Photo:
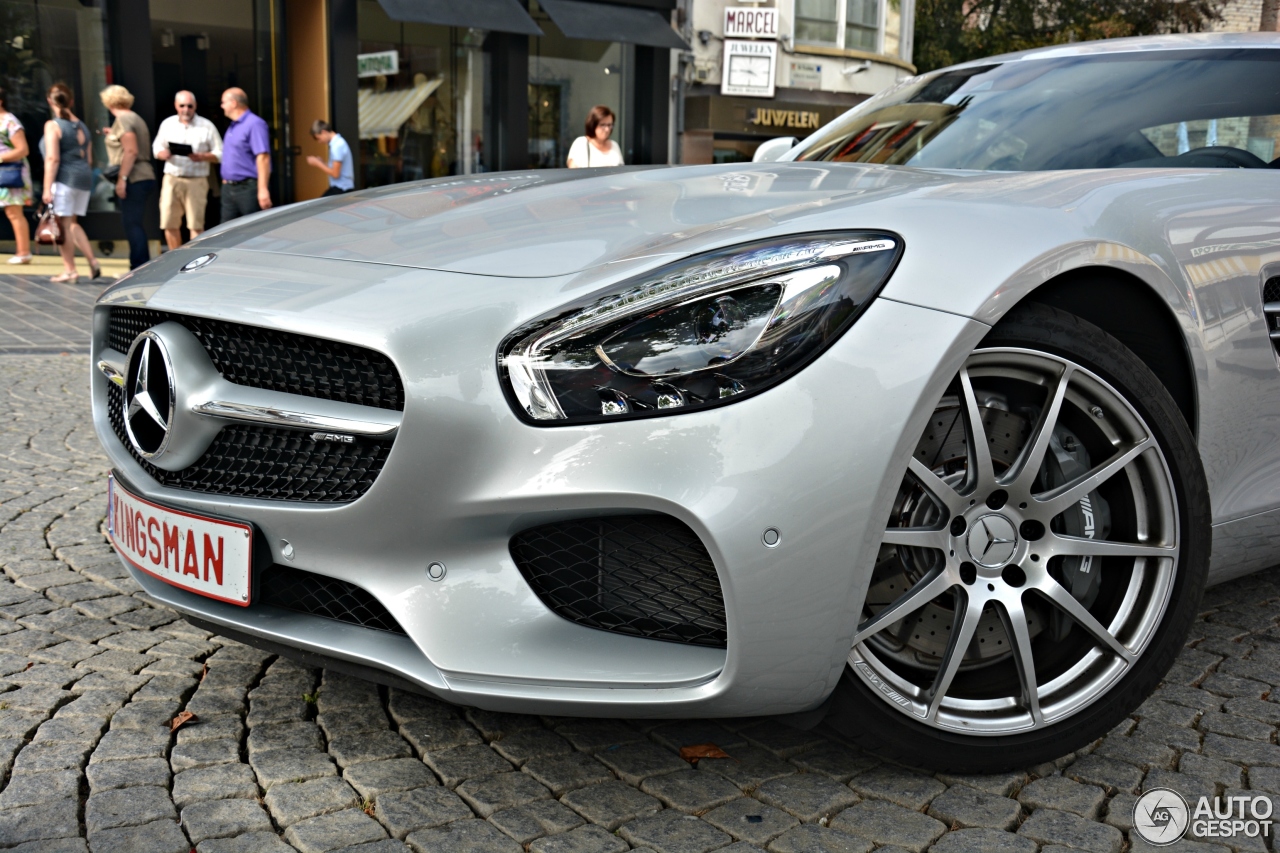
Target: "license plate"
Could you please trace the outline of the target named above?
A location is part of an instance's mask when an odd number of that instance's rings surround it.
[[[160,506],[131,493],[112,475],[109,480],[108,505],[108,531],[116,551],[133,567],[174,586],[210,598],[242,606],[249,606],[253,543],[253,531],[250,525],[214,519]]]

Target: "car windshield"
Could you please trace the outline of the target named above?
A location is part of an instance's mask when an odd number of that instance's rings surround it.
[[[806,141],[796,160],[883,163],[937,168],[1012,171],[1122,167],[1263,168],[1280,164],[1280,49],[1233,49],[1115,54],[1020,60],[959,68],[913,78],[850,111]]]

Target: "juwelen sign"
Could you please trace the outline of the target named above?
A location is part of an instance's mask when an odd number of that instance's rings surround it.
[[[725,8],[725,14],[723,36],[727,38],[761,38],[774,39],[778,38],[778,11],[773,8]]]

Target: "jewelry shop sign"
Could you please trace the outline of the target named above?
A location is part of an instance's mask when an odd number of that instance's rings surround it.
[[[775,94],[777,55],[777,43],[772,41],[751,41],[726,39],[724,43],[724,63],[721,87],[721,95],[773,98]]]

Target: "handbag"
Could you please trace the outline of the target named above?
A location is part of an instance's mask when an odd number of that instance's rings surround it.
[[[40,214],[35,231],[35,238],[37,243],[45,245],[62,245],[64,241],[64,235],[50,206],[44,206]]]
[[[9,189],[17,189],[24,188],[25,184],[23,171],[23,161],[9,163],[0,163],[0,188]]]
[[[112,184],[114,184],[118,182],[120,176],[121,166],[117,164],[118,165],[110,165],[103,169],[101,174],[103,179]]]

